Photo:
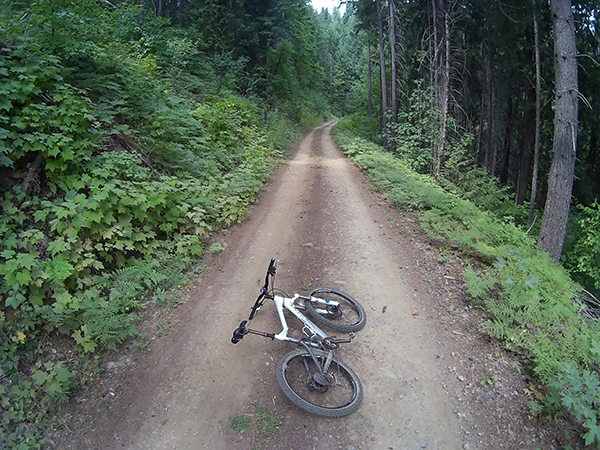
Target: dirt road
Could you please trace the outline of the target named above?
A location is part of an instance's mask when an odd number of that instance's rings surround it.
[[[107,369],[112,378],[93,417],[83,418],[65,448],[132,449],[368,449],[466,449],[535,448],[543,433],[527,419],[522,407],[525,400],[515,400],[520,388],[511,377],[518,372],[500,353],[492,354],[489,348],[475,350],[475,340],[482,336],[468,336],[471,314],[452,294],[460,287],[456,276],[428,272],[427,263],[436,257],[426,245],[414,240],[411,227],[398,225],[399,218],[370,188],[360,171],[343,157],[332,141],[329,123],[308,132],[300,142],[293,158],[277,172],[247,220],[220,236],[226,250],[215,260],[211,273],[200,280],[176,315],[169,335],[155,340],[136,362],[124,356]],[[249,313],[271,256],[280,260],[275,286],[291,294],[324,284],[350,293],[364,305],[368,316],[367,326],[338,355],[360,376],[366,392],[359,411],[340,419],[320,419],[295,408],[282,394],[275,380],[274,365],[292,347],[251,335],[235,346],[230,341],[232,331]],[[278,331],[274,305],[266,304],[251,324],[254,329]],[[231,417],[249,417],[255,422],[242,432],[232,430]],[[268,420],[278,431],[269,435]],[[489,387],[483,374],[491,370]],[[508,400],[518,405],[506,410]]]

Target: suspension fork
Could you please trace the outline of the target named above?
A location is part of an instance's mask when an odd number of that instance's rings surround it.
[[[327,357],[324,364],[321,364],[310,346],[304,342],[301,342],[308,352],[318,368],[321,375],[325,376],[328,370],[333,359],[334,354],[334,350],[328,350]],[[306,369],[309,376],[312,376],[306,357],[305,357],[303,361]]]

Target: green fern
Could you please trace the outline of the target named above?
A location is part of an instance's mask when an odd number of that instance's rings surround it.
[[[468,291],[474,298],[485,299],[490,297],[492,293],[492,289],[499,283],[498,279],[489,272],[484,272],[480,274],[476,273],[472,267],[473,266],[469,266],[463,274]]]

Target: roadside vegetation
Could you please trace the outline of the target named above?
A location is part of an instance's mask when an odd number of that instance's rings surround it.
[[[545,412],[554,415],[570,414],[587,429],[584,438],[587,445],[600,445],[600,428],[598,406],[600,402],[600,381],[598,375],[600,360],[600,326],[596,321],[597,311],[586,302],[582,287],[573,280],[565,268],[554,263],[545,252],[537,251],[535,240],[519,220],[524,215],[507,196],[500,195],[495,180],[463,172],[463,178],[473,181],[453,183],[447,177],[434,182],[431,177],[415,172],[411,166],[415,160],[395,156],[378,145],[357,135],[351,131],[364,126],[365,119],[355,117],[341,120],[335,128],[336,141],[347,155],[368,173],[375,186],[397,209],[417,212],[423,229],[443,247],[453,249],[470,263],[463,275],[472,306],[481,308],[488,315],[484,330],[522,360],[531,372],[536,383],[531,389],[539,395],[529,403],[533,413]],[[456,178],[457,173],[447,172],[447,176]]]
[[[46,442],[50,426],[60,426],[62,418],[54,416],[58,404],[67,401],[86,379],[86,367],[94,368],[95,354],[116,348],[135,336],[147,302],[164,305],[169,292],[187,283],[185,273],[205,253],[208,235],[242,219],[275,167],[283,160],[302,129],[323,121],[323,106],[311,103],[311,91],[301,91],[293,109],[286,95],[241,95],[241,90],[262,78],[244,79],[246,58],[224,51],[212,54],[201,51],[185,30],[169,27],[169,21],[133,4],[101,5],[94,1],[38,1],[2,5],[0,27],[0,283],[0,448],[39,449]]]

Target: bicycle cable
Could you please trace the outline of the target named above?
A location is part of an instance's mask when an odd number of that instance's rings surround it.
[[[272,287],[270,291],[270,294],[274,295],[276,294],[283,297],[287,298],[289,297],[287,293],[284,291],[278,288],[274,288]]]

